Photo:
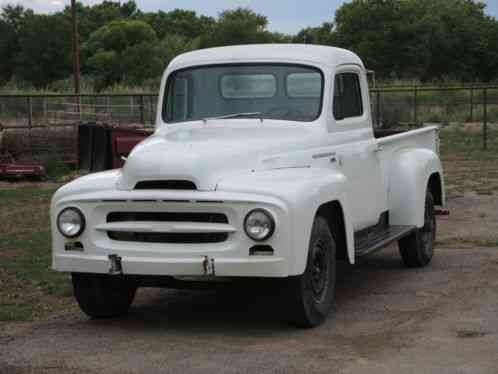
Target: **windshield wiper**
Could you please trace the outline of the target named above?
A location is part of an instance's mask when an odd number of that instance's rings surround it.
[[[203,121],[205,123],[210,120],[229,119],[231,119],[243,117],[253,117],[258,116],[262,123],[263,121],[263,113],[261,112],[244,112],[242,113],[236,113],[215,117],[204,118]]]

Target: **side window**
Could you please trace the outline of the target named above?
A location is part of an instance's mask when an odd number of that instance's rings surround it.
[[[360,82],[358,74],[354,73],[343,73],[336,75],[335,80],[334,94],[333,111],[335,120],[340,120],[348,118],[361,116],[363,113],[363,108]]]

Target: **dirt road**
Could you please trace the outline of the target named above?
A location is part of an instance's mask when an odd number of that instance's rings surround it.
[[[430,267],[416,270],[403,268],[396,248],[390,248],[371,257],[354,267],[342,263],[339,268],[336,312],[325,325],[313,330],[295,329],[282,322],[279,315],[284,313],[272,291],[249,289],[235,293],[231,291],[196,291],[141,290],[129,316],[125,318],[111,321],[92,321],[76,310],[41,321],[25,323],[7,323],[0,326],[0,374],[36,373],[306,373],[498,373],[498,196],[478,196],[471,194],[450,199],[452,217],[439,220],[440,233],[437,254]]]

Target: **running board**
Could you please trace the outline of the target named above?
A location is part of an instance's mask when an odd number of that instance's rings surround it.
[[[377,251],[402,238],[410,234],[416,230],[416,226],[396,226],[389,226],[381,230],[373,232],[360,238],[356,238],[355,249],[355,257],[362,257]]]

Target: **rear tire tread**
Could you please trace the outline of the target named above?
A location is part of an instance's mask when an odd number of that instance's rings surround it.
[[[425,249],[424,249],[422,237],[422,229],[420,228],[410,235],[403,238],[399,241],[399,250],[404,263],[408,267],[423,267],[427,265],[431,262],[433,255],[433,247],[431,253],[427,254]],[[434,199],[430,191],[426,192],[425,210],[430,210],[430,219],[434,219]],[[434,236],[435,238],[436,224],[434,220]],[[424,224],[426,215],[424,211]],[[432,241],[432,248],[434,245],[434,241]]]

